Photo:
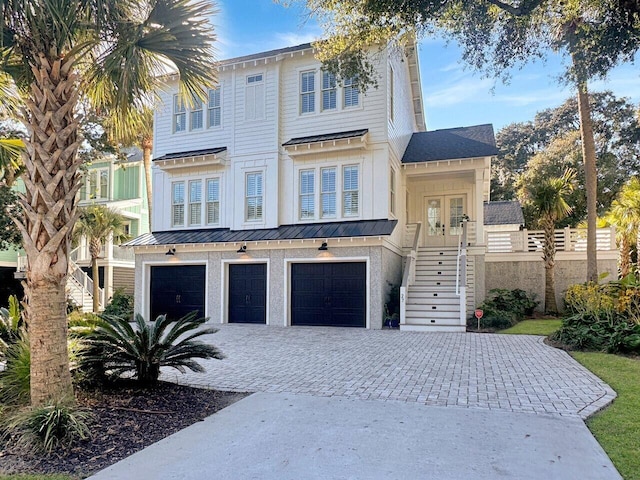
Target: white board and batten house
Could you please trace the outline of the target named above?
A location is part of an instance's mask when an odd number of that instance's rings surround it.
[[[217,65],[218,85],[204,101],[184,102],[172,80],[154,116],[153,231],[130,242],[136,255],[136,310],[149,320],[164,312],[176,318],[196,309],[215,323],[254,323],[275,326],[343,326],[382,329],[385,304],[392,286],[403,286],[402,329],[464,331],[465,306],[482,298],[483,210],[488,199],[491,158],[497,154],[491,125],[426,132],[417,53],[411,41],[402,50],[394,49],[377,56],[378,87],[361,93],[349,79],[340,83],[321,67],[309,43],[224,61]],[[460,265],[463,230],[465,234],[464,266]],[[460,302],[459,289],[464,284],[468,300]]]

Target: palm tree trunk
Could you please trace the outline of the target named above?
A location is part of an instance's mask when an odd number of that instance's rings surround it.
[[[144,137],[141,143],[143,154],[143,163],[145,174],[145,179],[147,198],[147,206],[149,218],[148,220],[149,224],[149,231],[152,232],[152,186],[151,163],[151,155],[153,143],[152,138],[148,137]]]
[[[73,56],[50,59],[44,53],[35,59],[32,71],[35,76],[22,118],[29,131],[24,158],[26,172],[23,176],[26,192],[19,197],[24,214],[23,218],[14,220],[23,237],[23,246],[29,259],[24,292],[27,298],[26,313],[30,338],[31,360],[30,392],[32,405],[39,406],[53,399],[74,402],[67,349],[66,284],[71,231],[77,219],[76,195],[80,187],[77,152],[80,142],[78,137],[79,123],[75,115],[78,96],[75,77],[71,72]]]
[[[558,310],[556,299],[555,284],[555,276],[554,272],[555,264],[555,255],[556,251],[555,244],[554,230],[555,224],[551,221],[545,221],[543,227],[545,240],[544,242],[543,257],[545,272],[545,313],[552,314],[556,314]]]
[[[627,276],[630,272],[631,262],[631,244],[628,237],[624,235],[621,242],[620,255],[620,277],[623,278]]]
[[[582,150],[585,173],[585,183],[587,210],[587,282],[597,282],[598,276],[596,243],[597,213],[597,173],[595,144],[590,109],[588,93],[586,82],[580,82],[578,85],[578,102],[582,143]]]
[[[91,262],[92,266],[93,288],[92,294],[93,296],[93,300],[92,309],[93,313],[99,313],[99,303],[100,297],[99,288],[100,290],[99,281],[99,275],[98,258],[93,256]]]

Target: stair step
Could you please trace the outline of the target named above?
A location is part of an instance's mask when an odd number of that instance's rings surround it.
[[[399,326],[401,331],[426,332],[434,333],[435,332],[451,332],[462,333],[466,332],[466,327],[467,326],[438,324],[418,325],[403,324]]]
[[[405,324],[410,325],[460,325],[460,321],[459,317],[444,317],[425,316],[421,317],[406,317]]]
[[[459,298],[439,298],[427,297],[411,296],[406,303],[407,307],[412,306],[418,307],[431,310],[447,308],[452,308],[459,309]]]

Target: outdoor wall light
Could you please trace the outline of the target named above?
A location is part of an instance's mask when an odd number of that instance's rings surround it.
[[[319,248],[317,249],[320,251],[326,251],[328,250],[328,246],[327,242],[323,242]]]
[[[172,248],[170,248],[165,254],[165,255],[170,256],[174,256],[176,251],[176,248],[174,247]]]
[[[241,254],[246,253],[247,249],[246,245],[242,245],[237,251],[238,254]]]

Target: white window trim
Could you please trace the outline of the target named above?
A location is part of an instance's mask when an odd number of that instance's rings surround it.
[[[342,100],[342,106],[344,110],[353,110],[361,108],[362,98],[362,93],[359,88],[355,87],[352,85],[348,85],[344,84],[347,80],[351,80],[355,77],[353,77],[344,80],[341,90]],[[357,89],[358,93],[358,104],[346,106],[346,96],[347,88]]]
[[[188,124],[187,126],[189,112],[184,101],[179,94],[173,94],[172,99],[172,107],[171,105],[172,112],[172,134],[182,134],[188,131]],[[184,115],[184,128],[180,130],[176,129],[177,124],[176,119],[178,115]],[[177,111],[176,106],[177,101],[182,103],[182,111]]]
[[[245,172],[244,176],[243,193],[243,220],[245,224],[253,225],[258,224],[264,224],[265,220],[265,170],[251,170]],[[257,198],[261,196],[262,202],[262,208],[260,218],[252,219],[248,219],[248,198]],[[261,184],[262,190],[261,195],[254,195],[250,197],[248,195],[247,188],[249,175],[255,175],[260,173],[261,177]]]
[[[390,214],[394,217],[396,217],[397,205],[397,176],[396,171],[391,165],[390,170],[390,177],[389,190],[390,194],[389,201],[389,208]]]
[[[246,74],[244,78],[244,93],[245,97],[244,99],[245,103],[244,122],[248,123],[261,122],[266,119],[266,95],[267,97],[266,88],[266,72],[256,72],[254,73]],[[246,89],[250,87],[254,87],[256,85],[263,85],[262,116],[254,116],[254,118],[246,118]],[[253,82],[249,84],[249,78],[259,76],[263,77],[258,81]]]
[[[199,178],[189,180],[188,184],[187,201],[188,211],[187,213],[188,217],[188,221],[186,226],[191,227],[203,227],[203,181]],[[200,185],[200,201],[194,202],[191,201],[191,191],[192,185],[197,183],[201,184]],[[192,205],[200,205],[200,213],[198,223],[191,223],[191,211]]]
[[[300,71],[298,76],[299,108],[299,114],[302,116],[314,115],[318,113],[318,87],[317,77],[318,69],[307,69]],[[302,79],[305,74],[312,74],[314,79],[314,88],[312,91],[304,92],[302,90]],[[303,96],[308,95],[313,98],[314,106],[313,110],[305,112],[303,110]]]
[[[297,197],[298,201],[298,220],[303,222],[306,221],[314,220],[318,217],[317,204],[317,192],[316,183],[317,173],[315,168],[304,168],[299,170],[298,171],[298,193]],[[308,194],[302,194],[302,175],[306,172],[312,172],[313,176],[313,181],[311,185],[313,189],[312,193]],[[313,215],[308,217],[302,217],[302,199],[303,195],[307,197],[311,197],[313,201]]]
[[[389,69],[389,94],[388,92],[389,98],[389,121],[393,124],[395,120],[395,85],[394,68],[390,64]]]
[[[193,107],[188,108],[189,126],[189,131],[200,131],[204,130],[205,121],[204,114],[204,102],[198,98],[194,98],[193,103]],[[194,127],[193,124],[194,114],[200,111],[201,117],[201,127]],[[198,100],[200,103],[200,109],[196,108]]]
[[[207,92],[207,109],[206,122],[207,128],[212,130],[221,129],[223,124],[223,88],[221,84],[217,88],[213,89],[209,89]],[[210,112],[215,108],[220,109],[220,123],[217,125],[210,125]],[[210,107],[210,96],[212,91],[219,91],[219,107]]]
[[[187,195],[187,189],[188,181],[184,180],[177,180],[175,181],[171,181],[170,186],[170,199],[171,209],[170,208],[171,221],[170,222],[171,228],[185,228],[187,225],[186,219],[187,215],[187,209],[186,205]],[[183,184],[183,203],[174,203],[174,185],[178,184]],[[175,224],[174,221],[175,217],[174,212],[174,207],[177,205],[182,205],[183,209],[182,224]]]
[[[320,112],[334,112],[339,110],[339,87],[336,79],[334,75],[327,71],[321,70],[320,73]],[[335,107],[331,108],[324,108],[324,93],[333,91],[335,95]],[[324,78],[325,74],[332,75],[334,79],[333,87],[328,88],[324,88]]]
[[[345,164],[341,166],[341,203],[342,211],[341,209],[342,218],[358,218],[361,216],[362,208],[362,203],[361,186],[362,188],[361,176],[362,170],[360,164]],[[345,170],[356,166],[358,174],[358,184],[356,190],[345,190],[344,179]],[[345,211],[345,204],[344,200],[345,194],[351,192],[358,192],[358,208],[356,214],[351,214],[347,215]]]
[[[222,225],[223,219],[223,195],[222,186],[223,184],[221,176],[209,176],[204,179],[205,191],[203,197],[203,202],[204,210],[203,214],[205,219],[204,225],[208,227],[215,226],[217,227]],[[208,223],[208,215],[207,208],[209,203],[208,200],[208,182],[212,180],[218,180],[218,218],[218,223]]]

